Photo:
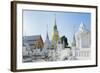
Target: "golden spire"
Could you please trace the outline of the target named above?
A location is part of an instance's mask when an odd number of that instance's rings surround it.
[[[52,42],[56,44],[53,45],[56,45],[59,39],[59,33],[57,29],[56,19],[56,15],[55,14],[54,24],[53,31]]]

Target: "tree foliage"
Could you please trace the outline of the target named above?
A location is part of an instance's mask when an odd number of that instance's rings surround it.
[[[68,48],[68,42],[67,37],[63,36],[61,38],[61,43],[64,44],[65,49],[67,46]]]

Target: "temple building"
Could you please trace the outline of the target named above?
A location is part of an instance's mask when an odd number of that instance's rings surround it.
[[[72,54],[74,57],[75,58],[79,60],[83,60],[90,59],[90,55],[91,49],[90,51],[91,41],[91,35],[89,30],[87,29],[86,29],[85,25],[81,22],[79,29],[74,35],[73,37],[72,50]]]
[[[46,35],[46,39],[44,43],[44,48],[51,48],[51,41],[49,40],[48,31],[47,31]]]
[[[53,29],[52,42],[52,46],[53,48],[57,48],[57,43],[59,39],[59,33],[57,28],[56,19],[55,17],[55,20]]]
[[[75,33],[76,38],[77,42],[76,43],[76,47],[83,48],[90,48],[91,40],[90,42],[91,39],[89,30],[86,29],[85,25],[81,22],[78,32]]]
[[[31,48],[35,49],[38,48],[42,49],[44,45],[41,35],[35,35],[33,36],[24,36],[23,39],[23,45],[28,44]]]

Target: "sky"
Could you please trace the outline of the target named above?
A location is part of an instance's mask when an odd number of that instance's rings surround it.
[[[85,25],[86,29],[88,29],[90,32],[91,28],[91,14],[89,13],[84,13],[80,12],[82,13],[76,12],[60,12],[56,11],[58,12],[48,11],[43,11],[27,10],[23,10],[23,36],[37,35],[41,35],[41,36],[44,42],[46,38],[46,34],[48,30],[49,39],[51,40],[52,38],[53,29],[55,21],[55,17],[56,18],[57,30],[58,28],[59,35],[60,37],[64,35],[67,37],[69,45],[70,44],[72,43],[72,40],[74,32],[77,32],[79,28],[81,22]]]

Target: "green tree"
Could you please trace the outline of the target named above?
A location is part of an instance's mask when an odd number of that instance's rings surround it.
[[[61,43],[64,44],[64,48],[67,48],[68,46],[68,42],[67,37],[63,36],[61,38]]]

